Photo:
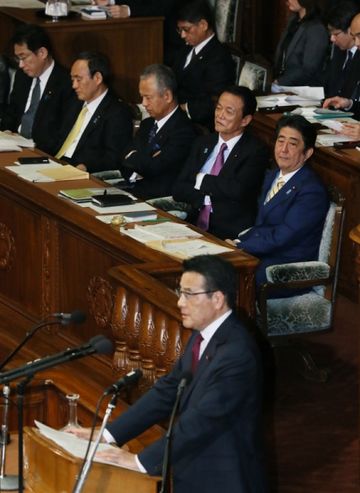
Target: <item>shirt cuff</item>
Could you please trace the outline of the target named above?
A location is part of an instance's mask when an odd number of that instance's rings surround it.
[[[141,473],[147,473],[147,471],[143,466],[139,459],[137,453],[135,456],[135,460],[138,467]]]
[[[103,432],[103,436],[104,440],[108,443],[116,443],[116,441],[110,432],[105,428]]]
[[[346,111],[352,110],[350,109],[353,107],[354,101],[352,99],[348,99],[350,100],[350,104],[346,107],[343,109]]]
[[[205,175],[205,173],[198,173],[196,177],[196,181],[194,187],[196,190],[200,190],[203,179]]]

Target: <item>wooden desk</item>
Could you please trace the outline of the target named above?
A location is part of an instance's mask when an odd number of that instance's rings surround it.
[[[57,196],[59,189],[98,185],[94,180],[53,183],[31,183],[21,179],[3,167],[14,161],[20,153],[0,153],[0,323],[4,355],[18,343],[32,324],[53,312],[70,312],[75,309],[82,309],[87,315],[87,322],[80,326],[38,332],[22,353],[28,359],[61,351],[70,345],[83,343],[101,332],[115,342],[114,359],[107,357],[89,358],[70,364],[81,372],[79,382],[89,393],[95,380],[104,386],[132,368],[141,367],[145,374],[140,392],[144,391],[161,375],[167,373],[181,353],[190,334],[189,330],[182,329],[174,288],[181,274],[181,262],[149,248],[123,235],[96,219],[94,210],[81,207]],[[235,264],[239,274],[238,306],[250,315],[254,315],[254,275],[257,259],[236,249],[225,256]]]
[[[163,19],[159,17],[151,17],[120,19],[109,19],[97,21],[82,20],[80,16],[54,23],[48,18],[39,17],[37,9],[23,9],[3,6],[0,10],[0,50],[13,56],[13,48],[10,44],[10,40],[17,26],[22,23],[31,23],[39,25],[45,29],[49,35],[53,46],[54,58],[62,65],[69,68],[77,54],[82,51],[89,50],[102,52],[109,57],[113,75],[113,87],[117,94],[126,101],[135,102],[139,100],[138,89],[139,76],[145,66],[154,63],[161,63],[163,59]]]
[[[351,229],[360,223],[360,153],[356,150],[338,150],[323,147],[316,149],[311,161],[313,167],[323,180],[326,186],[335,186],[345,198],[345,206],[346,212],[341,257],[339,281],[339,290],[348,297],[354,301],[358,301],[358,284],[356,274],[354,268],[354,250],[349,238],[349,233]],[[280,114],[272,114],[256,113],[252,126],[256,134],[261,138],[273,149],[275,140],[274,135],[275,124],[281,116]]]

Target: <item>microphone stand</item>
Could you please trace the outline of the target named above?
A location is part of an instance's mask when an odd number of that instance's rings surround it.
[[[99,445],[101,439],[103,435],[104,430],[113,410],[116,406],[118,394],[119,393],[115,392],[112,397],[108,405],[97,437],[81,469],[80,474],[72,491],[72,493],[80,493],[85,483],[87,477],[89,473],[92,462]]]
[[[18,482],[18,492],[23,493],[24,489],[23,463],[23,421],[24,397],[26,385],[30,382],[34,375],[30,374],[25,377],[17,386],[17,399],[18,421],[18,475],[19,473]]]
[[[169,482],[170,459],[171,451],[172,435],[175,417],[180,404],[180,400],[184,390],[187,383],[185,379],[182,379],[178,387],[176,398],[172,411],[167,432],[165,436],[166,441],[165,446],[163,462],[162,469],[162,477],[161,488],[159,493],[170,493]]]
[[[0,491],[11,491],[18,490],[18,476],[14,475],[7,475],[7,477],[5,473],[6,455],[6,448],[8,437],[8,420],[9,402],[10,388],[8,385],[4,385],[3,390],[4,401],[3,412],[3,423],[1,427],[1,458],[0,481]]]
[[[3,419],[1,427],[1,459],[0,482],[0,491],[12,491],[20,489],[20,485],[22,473],[22,459],[19,452],[19,476],[13,475],[5,475],[6,453],[6,447],[9,439],[8,430],[8,418],[9,404],[10,386],[4,384],[3,391],[4,400],[3,415]],[[52,321],[46,320],[36,325],[30,331],[26,333],[25,338],[20,343],[0,364],[0,370],[5,367],[10,360],[15,356],[26,343],[38,330],[44,326],[57,324],[62,322],[56,321]],[[19,450],[20,452],[20,441],[22,441],[22,427],[20,432],[19,428]],[[20,466],[20,460],[21,462],[21,469]],[[21,451],[22,449],[22,443],[21,445]]]

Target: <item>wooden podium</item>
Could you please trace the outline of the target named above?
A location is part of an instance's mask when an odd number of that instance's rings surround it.
[[[50,440],[40,434],[37,429],[26,427],[24,431],[24,454],[26,492],[33,493],[72,493],[82,461],[70,454]],[[161,477],[155,477],[118,467],[94,462],[92,466],[83,489],[84,493],[110,493],[114,492],[135,493],[157,493]]]

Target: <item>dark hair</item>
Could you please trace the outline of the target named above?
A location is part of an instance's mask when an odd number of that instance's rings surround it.
[[[306,13],[304,19],[309,19],[314,17],[318,17],[320,14],[320,8],[317,0],[298,0],[300,6],[306,9]]]
[[[243,117],[250,115],[254,115],[256,111],[257,105],[256,98],[252,90],[244,86],[231,85],[224,89],[221,94],[225,93],[229,93],[242,99],[243,103]]]
[[[315,147],[317,132],[315,126],[306,120],[303,116],[299,115],[291,115],[287,116],[283,116],[278,122],[276,128],[276,139],[279,134],[281,129],[285,127],[289,127],[294,129],[298,131],[302,136],[304,143],[305,151],[311,148]]]
[[[31,24],[25,24],[18,27],[15,32],[11,40],[13,44],[17,44],[19,45],[26,44],[30,51],[35,52],[43,47],[46,48],[51,57],[52,51],[50,39],[46,31],[39,26]]]
[[[332,8],[325,14],[324,20],[327,25],[341,30],[341,31],[346,32],[350,26],[352,20],[359,11],[358,7],[351,1],[344,1],[337,4]]]
[[[214,15],[213,11],[209,4],[207,0],[191,0],[185,2],[179,7],[177,11],[176,16],[177,21],[186,21],[194,24],[199,22],[203,19],[207,22],[210,29],[215,31],[215,26]]]
[[[85,51],[80,53],[76,58],[76,60],[85,60],[88,62],[88,66],[91,77],[93,77],[98,71],[102,76],[104,83],[107,84],[109,83],[110,75],[110,65],[107,57],[101,53],[97,52]]]
[[[221,291],[224,295],[227,303],[230,308],[235,308],[236,303],[237,283],[237,277],[235,268],[231,263],[216,255],[199,255],[183,261],[183,272],[194,272],[203,276],[205,280],[204,290],[213,291]]]
[[[172,93],[175,100],[177,97],[177,83],[175,75],[172,69],[166,65],[160,64],[153,64],[146,67],[140,75],[140,79],[142,80],[146,79],[151,76],[154,76],[156,80],[159,93],[162,94],[167,90],[170,90]]]

